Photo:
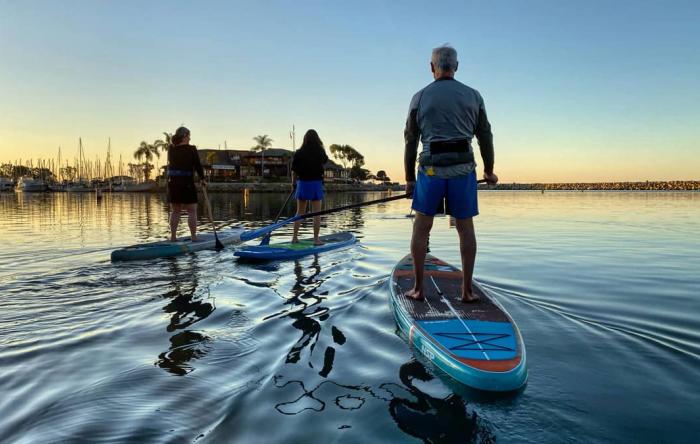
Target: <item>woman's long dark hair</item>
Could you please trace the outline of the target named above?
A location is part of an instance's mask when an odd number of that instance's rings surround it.
[[[305,133],[301,147],[298,149],[301,151],[307,152],[310,154],[319,154],[324,152],[324,146],[318,134],[314,129],[310,129]]]

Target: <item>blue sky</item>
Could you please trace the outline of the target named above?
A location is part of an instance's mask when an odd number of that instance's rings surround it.
[[[364,154],[370,171],[384,169],[395,180],[403,180],[403,128],[410,96],[432,80],[428,65],[431,49],[448,42],[459,52],[460,68],[456,78],[482,92],[493,127],[496,147],[496,172],[504,182],[699,179],[700,163],[700,3],[688,1],[652,2],[635,1],[389,2],[273,1],[247,2],[0,1],[0,161],[55,156],[60,145],[65,159],[77,154],[78,137],[82,137],[88,158],[104,157],[109,136],[116,156],[121,152],[126,161],[142,139],[151,141],[184,122],[192,131],[194,143],[203,148],[249,148],[255,135],[270,134],[275,146],[292,147],[288,134],[295,124],[298,143],[306,129],[315,127],[326,144],[350,144]]]

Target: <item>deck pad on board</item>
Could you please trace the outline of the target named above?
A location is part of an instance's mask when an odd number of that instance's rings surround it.
[[[313,238],[305,238],[303,239],[299,239],[298,243],[287,242],[279,243],[269,244],[269,248],[281,248],[293,250],[301,250],[319,247],[314,244]],[[350,233],[346,232],[342,232],[321,236],[318,238],[325,244],[329,244],[347,241],[350,239]]]
[[[473,286],[473,292],[481,298],[477,301],[462,303],[461,296],[462,274],[460,270],[435,258],[426,261],[423,291],[426,301],[419,301],[406,297],[405,293],[412,289],[415,281],[412,260],[409,256],[398,265],[395,272],[396,282],[401,290],[397,298],[409,315],[417,321],[426,320],[455,319],[454,318],[508,322],[507,316],[477,287]],[[450,303],[456,314],[449,307],[445,299]],[[437,292],[439,287],[442,295]]]

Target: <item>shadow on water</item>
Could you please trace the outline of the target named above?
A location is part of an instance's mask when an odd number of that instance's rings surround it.
[[[170,314],[170,321],[166,328],[167,332],[177,332],[170,337],[170,347],[168,351],[159,355],[156,365],[175,375],[185,375],[193,370],[190,361],[201,358],[206,355],[211,338],[201,333],[187,329],[199,321],[207,318],[216,308],[210,300],[203,300],[197,296],[198,281],[196,261],[190,258],[186,263],[185,267],[181,267],[181,262],[177,260],[171,260],[168,267],[173,279],[170,289],[162,296],[169,301],[163,308],[164,312]]]

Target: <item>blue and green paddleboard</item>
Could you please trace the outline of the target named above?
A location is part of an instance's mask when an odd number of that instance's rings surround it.
[[[237,257],[248,260],[268,261],[277,260],[288,260],[310,255],[316,254],[349,246],[356,242],[355,236],[348,231],[318,237],[324,245],[314,245],[313,239],[302,239],[297,243],[288,242],[263,245],[249,245],[241,247],[234,253]]]
[[[411,256],[407,254],[395,267],[391,276],[391,303],[397,323],[408,339],[425,357],[451,377],[467,386],[488,391],[510,391],[520,389],[527,381],[527,372],[525,348],[518,328],[508,313],[474,281],[472,285],[474,293],[481,298],[477,301],[466,303],[461,302],[462,273],[459,269],[428,254],[425,264],[424,301],[417,301],[404,295],[414,286],[413,262]]]

